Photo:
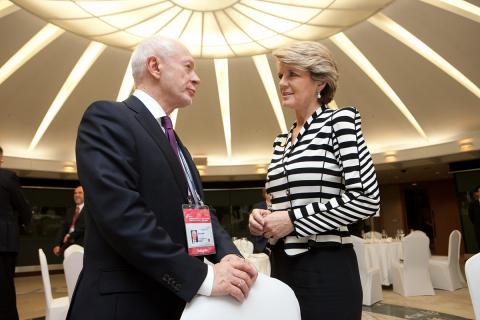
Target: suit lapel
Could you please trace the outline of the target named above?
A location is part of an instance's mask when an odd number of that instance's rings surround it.
[[[187,199],[187,183],[185,179],[185,175],[176,155],[174,153],[165,134],[160,127],[158,122],[138,98],[131,96],[123,102],[131,109],[135,111],[136,113],[135,117],[152,138],[163,153],[168,163],[172,170],[175,180],[184,199]]]

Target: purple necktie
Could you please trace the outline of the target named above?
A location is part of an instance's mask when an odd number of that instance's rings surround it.
[[[165,116],[161,117],[161,123],[165,130],[167,137],[172,148],[178,159],[179,159],[179,152],[178,147],[173,129],[172,121],[171,120],[169,116]]]

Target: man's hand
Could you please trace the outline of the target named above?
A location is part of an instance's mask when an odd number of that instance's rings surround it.
[[[64,236],[63,243],[68,243],[70,239],[70,235],[68,234],[67,234]]]
[[[214,274],[214,278],[213,287],[211,295],[216,296],[230,295],[238,301],[243,302],[256,279],[258,274],[255,268],[243,259],[235,255],[231,254],[226,256],[218,263],[213,266]]]
[[[264,223],[265,217],[272,213],[268,210],[258,209],[253,209],[249,217],[249,225],[248,223],[249,229],[251,234],[257,236],[262,236],[264,232]]]
[[[60,246],[55,246],[53,249],[53,251],[54,255],[59,256],[60,254],[60,250],[61,250]]]
[[[264,223],[263,227],[264,233],[264,237],[273,239],[277,240],[291,233],[294,229],[294,228],[287,211],[278,211],[269,215],[264,218]]]

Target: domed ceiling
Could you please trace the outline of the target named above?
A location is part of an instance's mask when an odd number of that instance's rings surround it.
[[[274,48],[293,40],[311,40],[323,42],[335,54],[340,70],[339,88],[332,107],[357,106],[361,113],[364,134],[377,165],[456,154],[466,150],[465,158],[477,155],[480,148],[480,58],[480,1],[408,0],[318,0],[304,1],[282,0],[228,0],[218,1],[196,0],[156,1],[151,0],[77,1],[14,0],[0,2],[0,97],[1,101],[0,144],[4,149],[7,168],[61,172],[75,171],[74,147],[77,127],[84,111],[92,101],[101,99],[122,100],[132,91],[133,84],[128,66],[132,48],[145,37],[158,34],[179,38],[197,59],[198,73],[202,81],[193,105],[174,114],[175,129],[196,159],[204,176],[263,174],[270,157],[272,141],[279,132],[288,130],[294,120],[294,114],[280,107],[277,85],[275,60],[270,53]]]

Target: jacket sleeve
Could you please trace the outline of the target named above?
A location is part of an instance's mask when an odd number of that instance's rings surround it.
[[[32,212],[31,207],[24,195],[22,191],[20,183],[16,174],[12,173],[10,177],[10,200],[13,206],[13,208],[18,214],[18,221],[20,225],[26,225],[30,224],[32,216]]]
[[[289,215],[294,224],[295,232],[298,236],[308,236],[345,226],[373,215],[379,210],[380,199],[379,190],[374,167],[371,157],[364,140],[361,128],[361,120],[360,115],[356,108],[348,107],[336,111],[332,117],[332,138],[333,150],[337,161],[342,170],[345,189],[345,193],[330,199],[327,203],[314,202],[302,207],[289,211]]]
[[[196,294],[207,274],[207,265],[198,259],[188,255],[183,246],[174,242],[166,230],[157,223],[156,214],[148,208],[139,191],[142,177],[139,172],[137,157],[136,142],[129,121],[133,121],[129,110],[109,102],[96,102],[86,111],[79,127],[76,150],[78,173],[86,195],[85,205],[93,222],[103,238],[115,252],[133,267],[168,289],[182,300],[189,301]],[[172,214],[166,211],[159,214]]]

